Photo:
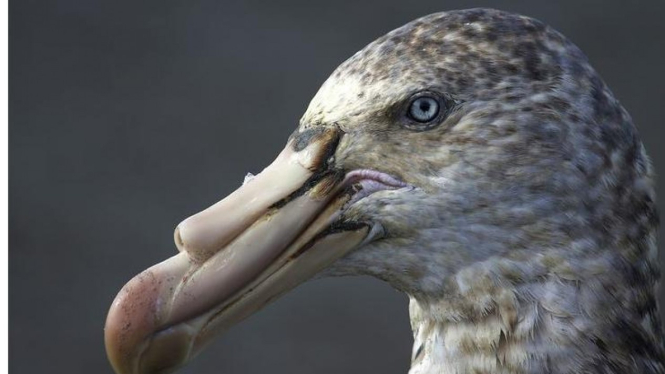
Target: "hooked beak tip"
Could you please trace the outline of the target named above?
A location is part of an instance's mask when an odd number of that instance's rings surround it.
[[[157,326],[156,320],[157,310],[158,288],[155,283],[156,279],[151,272],[147,271],[133,279],[120,291],[113,303],[107,317],[105,328],[105,344],[108,358],[116,372],[122,374],[136,373],[141,352],[145,349],[149,337]]]
[[[131,280],[123,287],[114,300],[108,313],[104,330],[104,338],[108,359],[117,374],[133,374],[164,373],[169,368],[178,366],[187,360],[196,330],[186,324],[180,324],[174,328],[168,327],[174,315],[169,306],[174,291],[182,277],[189,270],[189,257],[185,254],[179,254],[142,272]]]

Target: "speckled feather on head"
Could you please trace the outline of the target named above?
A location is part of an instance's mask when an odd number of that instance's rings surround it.
[[[370,163],[420,188],[405,197],[386,192],[352,206],[347,216],[379,216],[388,236],[345,257],[328,270],[327,275],[368,274],[385,280],[411,296],[410,308],[415,340],[411,373],[665,373],[665,354],[654,289],[659,277],[655,237],[658,225],[652,167],[629,116],[577,47],[556,31],[534,19],[494,10],[477,9],[434,14],[418,19],[382,37],[343,63],[323,85],[301,120],[301,129],[336,124],[347,133],[336,152],[347,170]],[[443,93],[456,103],[454,111],[437,127],[424,132],[414,132],[396,125],[398,108],[415,92],[432,89]]]
[[[163,373],[187,362],[214,336],[320,271],[320,275],[366,274],[381,278],[410,296],[410,312],[415,341],[410,374],[531,373],[665,373],[665,347],[654,294],[659,278],[656,240],[657,220],[652,168],[629,116],[589,64],[582,52],[557,32],[535,20],[495,10],[475,9],[427,15],[380,38],[342,64],[320,88],[286,147],[274,163],[220,203],[182,222],[174,237],[181,253],[143,272],[123,287],[109,313],[105,338],[110,359],[118,373]],[[408,116],[416,98],[426,98],[418,111],[436,113],[425,122]]]

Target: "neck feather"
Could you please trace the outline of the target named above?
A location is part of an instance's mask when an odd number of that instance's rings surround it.
[[[594,258],[580,259],[572,265],[555,254],[534,256],[527,262],[503,258],[494,258],[465,268],[448,278],[441,297],[412,295],[410,303],[411,322],[415,339],[410,374],[443,373],[665,373],[665,353],[654,294],[656,274],[650,260],[639,259],[632,263],[618,251],[608,251]]]

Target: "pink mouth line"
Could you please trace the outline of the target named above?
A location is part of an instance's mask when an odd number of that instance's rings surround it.
[[[359,169],[357,170],[353,170],[346,174],[345,178],[343,183],[349,185],[357,182],[363,180],[371,180],[393,188],[399,188],[409,186],[404,182],[392,176],[375,170],[367,169]]]
[[[346,174],[342,185],[351,186],[355,185],[361,187],[345,205],[342,210],[344,210],[358,201],[376,192],[386,190],[394,190],[410,186],[410,185],[392,176],[375,170],[365,169],[361,169],[357,170],[354,170]]]

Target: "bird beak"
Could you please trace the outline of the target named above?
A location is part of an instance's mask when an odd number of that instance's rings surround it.
[[[337,221],[341,211],[352,195],[351,189],[345,185],[343,175],[334,171],[327,161],[334,152],[340,135],[338,130],[326,128],[300,136],[294,136],[274,162],[259,174],[223,200],[181,222],[175,230],[175,241],[180,253],[144,271],[128,282],[115,298],[108,315],[105,328],[105,344],[109,359],[117,374],[164,373],[173,371],[196,355],[216,335],[255,312],[281,295],[308,279],[346,253],[372,239],[376,233],[369,225],[357,222],[341,224]]]

